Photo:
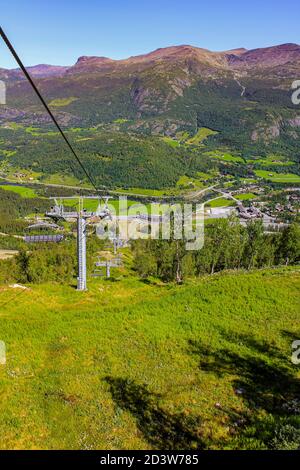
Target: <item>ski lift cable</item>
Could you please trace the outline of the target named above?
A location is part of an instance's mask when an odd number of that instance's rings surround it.
[[[65,134],[58,123],[55,117],[49,108],[43,97],[29,74],[26,69],[17,53],[0,25],[0,34],[2,38],[5,43],[27,79],[43,105],[49,115],[57,128],[62,137],[80,166],[86,176],[94,188],[97,192],[99,191],[93,179],[89,173],[84,166],[81,160],[78,156]]]

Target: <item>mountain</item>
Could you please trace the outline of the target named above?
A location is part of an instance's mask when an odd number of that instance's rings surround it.
[[[60,76],[64,74],[67,71],[68,67],[43,64],[39,64],[31,67],[27,67],[27,70],[31,76],[35,77],[44,78],[52,76]],[[15,69],[15,71],[18,75],[18,79],[19,77],[21,79],[25,77],[20,69]]]
[[[43,78],[54,76],[70,75],[80,73],[90,73],[108,71],[120,71],[127,68],[138,69],[151,67],[163,62],[166,64],[175,64],[182,61],[197,62],[205,66],[209,66],[217,68],[221,67],[225,70],[231,70],[239,69],[245,71],[255,71],[256,68],[264,68],[275,67],[290,64],[300,66],[300,45],[294,44],[282,44],[282,45],[250,50],[243,48],[239,48],[227,51],[219,52],[214,52],[204,49],[188,45],[174,46],[164,48],[160,48],[147,54],[140,55],[120,60],[114,60],[106,57],[90,56],[85,56],[79,57],[76,63],[72,66],[59,66],[43,64],[27,67],[27,69],[32,76]],[[1,74],[5,73],[9,76],[24,78],[20,69],[16,69],[8,70],[0,69]]]
[[[300,46],[294,43],[282,45],[251,50],[240,48],[228,51],[216,52],[188,45],[174,46],[158,49],[150,53],[119,60],[102,57],[81,56],[74,65],[69,67],[45,65],[39,65],[28,68],[47,101],[63,125],[89,127],[103,124],[126,131],[174,136],[184,130],[194,135],[200,127],[206,127],[217,132],[210,139],[240,149],[277,144],[282,148],[295,149],[300,127],[299,122],[300,110],[291,102],[291,86],[293,81],[300,78]],[[0,79],[7,81],[7,106],[0,109],[0,125],[5,126],[11,120],[26,124],[47,125],[49,120],[20,71],[0,69]]]
[[[235,67],[248,70],[248,69],[252,69],[257,67],[265,69],[271,67],[278,67],[283,65],[295,63],[300,67],[300,46],[296,44],[284,44],[278,46],[246,51],[240,54],[233,53],[229,61],[229,65]]]

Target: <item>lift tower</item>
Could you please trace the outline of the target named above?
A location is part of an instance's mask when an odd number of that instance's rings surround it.
[[[77,286],[77,290],[82,291],[87,290],[87,279],[86,256],[86,238],[87,218],[88,217],[78,211],[77,230],[77,249],[78,269]]]
[[[96,196],[78,197],[64,197],[63,200],[77,200],[78,202],[76,211],[69,210],[65,210],[63,203],[56,198],[49,198],[54,199],[55,203],[51,208],[50,212],[46,213],[46,216],[56,220],[63,220],[68,221],[77,220],[77,258],[78,266],[77,289],[79,291],[85,291],[87,288],[87,278],[86,255],[87,225],[90,218],[95,222],[108,218],[111,218],[111,214],[107,205],[107,203],[110,198],[109,196],[102,197]],[[97,199],[99,200],[99,204],[95,212],[88,211],[84,209],[84,199]],[[99,199],[106,199],[104,208],[102,207]]]

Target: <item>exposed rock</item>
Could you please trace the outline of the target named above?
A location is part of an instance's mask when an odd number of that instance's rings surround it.
[[[296,117],[296,118],[289,120],[288,119],[288,124],[292,127],[300,127],[300,117]]]

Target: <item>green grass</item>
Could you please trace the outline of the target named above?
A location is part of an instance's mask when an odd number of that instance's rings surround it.
[[[217,175],[218,177],[218,172],[214,171],[216,172],[212,173],[198,172],[197,171],[197,176],[198,176],[200,180],[209,180],[215,178]]]
[[[209,207],[215,208],[220,207],[226,207],[233,206],[235,205],[235,201],[231,199],[222,198],[211,201],[209,204],[206,205]]]
[[[247,160],[247,163],[251,163],[253,164],[258,163],[264,166],[291,166],[295,164],[294,162],[286,159],[287,158],[282,156],[276,155],[269,155],[265,158],[255,157],[249,160]]]
[[[245,200],[251,200],[256,198],[257,196],[255,194],[251,193],[245,193],[237,195],[236,194],[235,198],[242,201]]]
[[[25,198],[34,198],[39,197],[33,189],[22,186],[6,185],[0,185],[0,188],[5,190],[12,191],[16,193]]]
[[[195,145],[200,144],[206,139],[209,137],[209,136],[218,134],[219,133],[215,131],[208,128],[203,128],[205,127],[201,128],[197,131],[196,135],[186,141],[187,144],[191,144]]]
[[[178,141],[173,139],[169,137],[163,137],[162,140],[172,147],[175,148],[179,146],[181,144]]]
[[[165,195],[168,191],[167,189],[158,190],[158,189],[135,188],[124,189],[120,188],[116,190],[118,191],[116,192],[124,193],[124,195],[128,194],[132,195],[136,195],[149,196],[157,197]]]
[[[278,173],[269,171],[261,170],[256,170],[255,173],[258,177],[278,183],[290,183],[288,184],[296,183],[300,183],[300,176],[296,174],[286,173]]]
[[[16,154],[16,150],[1,150],[0,148],[0,154],[4,155],[5,157],[9,157],[14,155]]]
[[[88,210],[89,211],[95,211],[98,207],[99,203],[99,199],[84,199],[84,209]],[[127,200],[127,206],[130,207],[134,205],[137,205],[146,208],[144,212],[146,213],[149,206],[149,204],[142,205],[139,202],[128,199]],[[112,199],[108,201],[109,207],[110,205],[112,209],[115,209],[118,213],[119,209],[119,200],[117,199]],[[63,202],[64,206],[73,207],[75,204],[76,208],[78,204],[78,199],[73,200],[69,199],[64,199]],[[103,205],[103,210],[104,208],[104,202],[101,198],[101,205]]]
[[[127,123],[128,121],[128,119],[120,118],[116,119],[112,122],[119,124]]]
[[[43,176],[42,181],[45,184],[66,185],[67,186],[80,186],[81,182],[75,177],[71,175],[61,174],[56,173],[51,175]],[[89,187],[93,188],[89,182],[85,182],[81,184],[83,185],[82,186],[87,188]]]
[[[115,210],[116,214],[125,215],[128,209],[132,208],[137,212],[147,215],[158,215],[159,213],[160,204],[155,202],[151,203],[142,203],[138,201],[131,199],[127,199],[127,205],[121,207],[119,199],[110,199],[108,202],[109,207],[112,212]],[[99,199],[84,199],[84,208],[89,211],[95,211],[98,207],[99,203]],[[66,198],[63,202],[64,206],[69,207],[73,207],[75,210],[78,206],[78,199],[72,200]],[[101,198],[101,205],[104,210],[104,202]],[[162,208],[168,209],[167,203],[165,207],[163,204]],[[133,212],[130,214],[133,215]]]
[[[214,208],[219,207],[224,207],[235,206],[236,202],[232,199],[221,198],[213,201],[208,204],[207,205]],[[244,194],[235,195],[234,197],[239,200],[244,201],[251,200],[257,197],[257,196],[252,193],[242,193]]]
[[[200,181],[200,176],[199,179],[198,179],[190,177],[183,175],[185,176],[181,176],[176,185],[178,188],[189,189],[191,190],[196,189],[200,189],[204,188],[204,184]]]
[[[181,131],[176,133],[176,139],[181,142],[184,142],[189,139],[190,135],[187,131]]]
[[[205,153],[213,158],[227,162],[241,163],[245,163],[242,157],[231,155],[233,154],[228,153],[224,153],[217,151],[210,151],[212,152],[207,152]]]
[[[256,184],[257,182],[257,180],[253,178],[243,178],[242,180],[244,184]]]
[[[40,132],[40,128],[35,127],[31,126],[27,126],[29,127],[26,127],[25,132],[26,132],[32,135],[38,135],[42,134]]]
[[[67,106],[73,102],[79,99],[75,97],[69,97],[67,98],[59,98],[55,99],[50,102],[49,101],[49,106],[59,107],[63,107]]]
[[[35,181],[38,181],[39,179],[42,175],[42,173],[31,170],[21,168],[17,166],[11,165],[7,165],[7,162],[1,162],[0,165],[0,170],[5,173],[5,179],[6,179],[11,182],[20,183],[31,183]]]
[[[23,129],[24,129],[25,126],[21,124],[13,122],[7,122],[6,124],[7,128],[14,130]]]
[[[181,287],[141,282],[130,277],[117,281],[91,281],[87,293],[78,293],[72,287],[57,285],[30,286],[27,291],[18,291],[2,286],[0,290],[0,336],[7,346],[7,364],[0,367],[0,428],[2,449],[207,449],[265,449],[277,426],[288,423],[300,427],[299,416],[292,416],[283,406],[299,396],[299,383],[300,369],[291,364],[291,342],[299,337],[299,269],[279,269],[260,272],[218,275],[193,281]]]

